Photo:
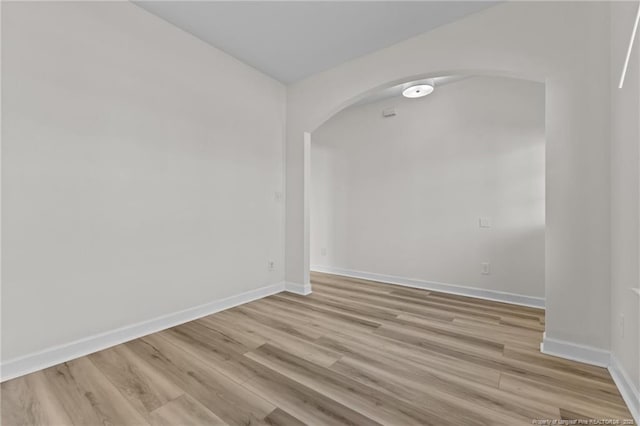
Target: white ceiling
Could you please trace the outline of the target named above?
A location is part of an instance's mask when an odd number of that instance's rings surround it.
[[[284,83],[291,83],[358,57],[459,19],[465,16],[491,6],[497,2],[471,1],[135,1],[137,5]]]

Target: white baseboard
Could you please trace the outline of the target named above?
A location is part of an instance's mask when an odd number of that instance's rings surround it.
[[[540,345],[540,351],[546,354],[606,368],[610,363],[610,352],[606,350],[547,337],[545,332],[543,335],[543,341]]]
[[[613,379],[634,419],[636,424],[640,425],[640,390],[634,384],[630,377],[626,373],[624,369],[615,356],[611,355],[608,369]]]
[[[98,334],[16,358],[0,363],[0,383],[8,380],[86,355],[153,333],[169,328],[227,309],[265,297],[285,290],[285,283],[281,282],[204,304],[117,329]]]
[[[393,284],[409,287],[442,292],[476,298],[544,309],[546,299],[542,298],[484,289],[456,285],[396,276],[365,272],[325,266],[312,266],[311,270],[317,272],[322,272],[332,274]]]
[[[285,282],[284,287],[285,285],[285,291],[301,295],[308,295],[312,293],[312,289],[311,284],[301,284],[290,282]]]
[[[576,344],[565,341],[549,338],[544,334],[540,349],[542,353],[584,363],[607,368],[614,382],[634,419],[636,424],[640,424],[640,391],[634,384],[616,357],[608,351],[583,345]]]

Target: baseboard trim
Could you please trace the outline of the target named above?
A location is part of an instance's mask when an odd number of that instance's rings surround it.
[[[285,285],[285,291],[301,295],[308,295],[312,293],[312,289],[311,284],[302,284],[290,282],[285,282],[284,287]]]
[[[610,352],[602,349],[547,337],[545,332],[543,336],[543,341],[540,345],[540,351],[545,354],[558,357],[580,362],[606,368],[610,365]]]
[[[610,364],[608,368],[613,380],[620,392],[626,404],[634,419],[636,424],[640,425],[640,389],[636,388],[633,382],[627,374],[617,358],[612,354],[610,358]]]
[[[156,318],[84,338],[6,361],[0,364],[0,383],[15,378],[83,356],[153,333],[169,328],[243,304],[275,294],[285,290],[285,282],[280,282],[211,302],[165,315]]]
[[[491,290],[462,286],[451,284],[388,275],[323,266],[311,266],[312,271],[375,281],[409,287],[436,291],[481,299],[501,302],[543,309],[545,308],[545,299],[543,298],[528,296]]]

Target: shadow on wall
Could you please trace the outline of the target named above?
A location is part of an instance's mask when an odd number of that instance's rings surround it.
[[[503,77],[477,76],[439,87],[430,95],[420,99],[407,99],[397,96],[348,108],[333,117],[313,133],[311,153],[311,264],[317,267],[347,269],[544,298],[545,200],[545,143],[544,84]],[[382,117],[382,109],[393,108],[397,115],[388,118]]]

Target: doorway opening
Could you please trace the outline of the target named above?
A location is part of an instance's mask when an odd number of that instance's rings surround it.
[[[545,276],[545,87],[543,83],[503,76],[464,74],[448,74],[426,79],[413,79],[368,94],[333,116],[307,137],[307,154],[309,222],[309,262],[311,270],[544,308]],[[401,96],[405,88],[420,83],[431,85],[436,90],[424,97],[408,98]]]

